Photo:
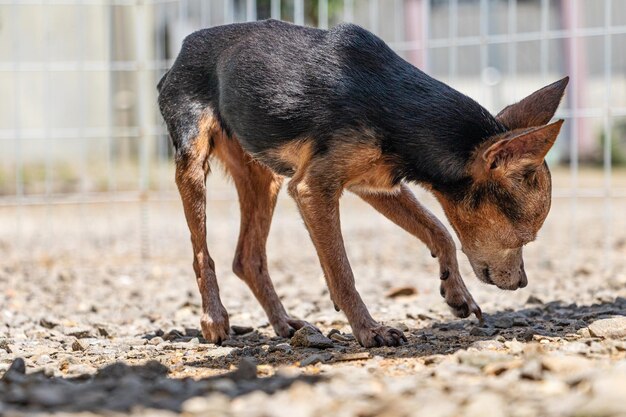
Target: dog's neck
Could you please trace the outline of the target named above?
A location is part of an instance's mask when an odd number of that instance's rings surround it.
[[[420,183],[444,193],[456,193],[468,183],[467,165],[475,149],[486,140],[507,131],[506,127],[477,102],[446,85],[435,81],[438,87],[419,91],[422,97],[416,101],[414,111],[409,113],[385,142],[388,151],[396,160],[398,164],[397,177],[403,180]],[[424,107],[424,101],[429,103],[428,108]]]

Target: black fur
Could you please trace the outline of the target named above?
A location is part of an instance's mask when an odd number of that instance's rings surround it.
[[[159,83],[159,104],[177,150],[183,153],[189,139],[197,135],[197,120],[206,108],[210,107],[227,133],[235,135],[247,152],[257,155],[284,143],[304,137],[314,140],[316,153],[322,154],[341,132],[372,131],[383,152],[397,162],[396,179],[427,183],[439,190],[451,194],[464,193],[468,182],[464,167],[473,149],[483,140],[506,130],[489,112],[469,97],[430,77],[398,56],[380,39],[363,28],[350,24],[342,24],[328,31],[298,26],[274,20],[228,25],[198,31],[187,38],[174,65]],[[342,140],[373,140],[369,138],[346,138]]]

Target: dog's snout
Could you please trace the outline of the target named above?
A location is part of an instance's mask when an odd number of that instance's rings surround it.
[[[520,267],[520,275],[519,288],[525,288],[528,284],[528,282],[527,275],[526,275],[523,263],[522,263]]]

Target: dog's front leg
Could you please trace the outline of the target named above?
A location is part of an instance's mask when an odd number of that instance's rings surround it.
[[[341,187],[332,183],[321,176],[315,176],[305,175],[304,178],[293,178],[289,185],[289,192],[296,202],[317,251],[328,286],[332,300],[346,314],[355,336],[359,343],[365,347],[386,346],[398,346],[407,340],[402,332],[396,329],[381,325],[373,319],[355,287],[354,277],[345,250],[340,228],[339,209],[338,199],[341,193]]]
[[[482,318],[481,310],[467,289],[459,272],[454,241],[449,233],[443,225],[434,215],[418,202],[414,195],[405,184],[401,184],[399,192],[393,193],[370,193],[357,189],[351,190],[392,221],[425,243],[433,255],[438,258],[440,265],[440,275],[441,281],[440,292],[456,316],[464,318],[473,313],[480,319]]]

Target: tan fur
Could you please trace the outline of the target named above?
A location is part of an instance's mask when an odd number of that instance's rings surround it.
[[[205,338],[218,343],[228,338],[229,328],[228,315],[219,297],[219,290],[215,274],[215,267],[206,244],[206,191],[205,187],[206,177],[209,171],[208,159],[209,155],[209,143],[212,136],[218,134],[216,122],[212,118],[206,117],[199,121],[199,135],[192,142],[192,146],[183,154],[176,156],[176,182],[182,199],[185,215],[191,235],[192,246],[194,254],[193,265],[202,301],[203,314],[201,320],[202,331]]]
[[[274,159],[278,160],[291,167],[294,171],[298,170],[310,160],[312,155],[312,142],[306,139],[302,139],[293,141],[281,146],[274,150],[269,151],[269,156]]]
[[[306,322],[291,318],[286,312],[274,288],[268,272],[266,250],[266,243],[277,198],[283,179],[245,153],[236,139],[219,135],[213,140],[212,155],[220,161],[233,179],[238,193],[240,206],[240,232],[235,257],[233,263],[233,270],[237,276],[246,282],[265,311],[277,334],[283,337],[289,337],[294,330],[304,326]]]

